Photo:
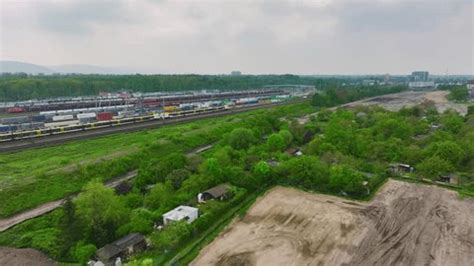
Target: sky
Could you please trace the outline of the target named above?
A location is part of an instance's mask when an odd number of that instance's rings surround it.
[[[0,60],[12,60],[44,65],[83,64],[121,68],[144,73],[180,73],[219,74],[239,70],[247,74],[407,74],[415,70],[424,70],[439,74],[474,74],[474,39],[473,26],[474,0],[317,0],[261,1],[197,0],[193,1],[141,0],[128,1],[112,0],[0,0]]]

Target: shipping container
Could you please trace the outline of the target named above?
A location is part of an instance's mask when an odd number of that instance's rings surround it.
[[[9,132],[10,132],[10,126],[8,125],[0,125],[0,132],[4,133]]]
[[[42,122],[46,121],[46,115],[33,115],[31,118],[32,121],[35,122]]]
[[[0,132],[4,133],[8,132],[12,132],[17,130],[17,126],[15,125],[0,125]]]
[[[179,108],[176,106],[165,106],[164,109],[165,112],[171,112],[178,111]]]
[[[19,124],[29,122],[29,117],[25,116],[21,116],[19,117],[12,117],[2,118],[1,120],[1,124]]]
[[[30,123],[24,123],[19,126],[19,129],[25,131],[29,130],[33,130],[37,129],[44,128],[44,123],[42,122],[32,122]]]
[[[78,114],[75,116],[79,119],[90,118],[94,118],[95,120],[96,116],[96,113],[92,112],[90,113],[84,113]]]
[[[12,107],[7,109],[7,113],[20,113],[25,112],[25,109],[21,107]]]
[[[97,120],[100,121],[112,120],[113,118],[113,114],[110,112],[101,112],[103,113],[98,113],[96,117]]]
[[[53,122],[64,121],[73,120],[74,118],[74,116],[72,115],[55,115],[57,116],[53,116],[52,119]]]

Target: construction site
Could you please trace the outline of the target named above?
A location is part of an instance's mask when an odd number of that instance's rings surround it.
[[[255,203],[243,218],[234,220],[210,245],[203,249],[191,265],[474,265],[474,223],[474,199],[460,199],[456,192],[433,186],[389,180],[371,201],[367,202],[352,201],[332,196],[305,192],[291,188],[276,187],[269,191]]]

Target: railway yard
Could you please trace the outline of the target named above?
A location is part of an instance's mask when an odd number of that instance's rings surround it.
[[[266,89],[264,90],[203,93],[194,93],[186,94],[182,93],[161,95],[156,93],[124,95],[120,94],[110,96],[87,97],[36,101],[9,103],[4,103],[0,110],[5,115],[0,120],[0,142],[6,142],[30,139],[41,139],[46,136],[59,135],[81,132],[111,127],[120,127],[125,125],[143,123],[135,127],[140,129],[150,127],[145,122],[161,123],[165,120],[174,120],[191,116],[200,116],[212,113],[224,112],[230,110],[245,110],[246,108],[281,103],[297,96],[306,97],[313,91],[309,90],[288,92],[280,89]],[[107,131],[119,132],[123,131],[125,127],[120,129]]]

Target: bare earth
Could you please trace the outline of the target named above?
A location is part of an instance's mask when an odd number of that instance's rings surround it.
[[[444,265],[474,265],[474,199],[460,200],[456,192],[437,187],[389,180],[370,203],[355,202],[331,196],[303,192],[295,189],[279,187],[274,188],[256,202],[242,220],[236,220],[208,246],[203,250],[191,265]]]
[[[351,107],[361,105],[377,105],[381,106],[386,109],[392,111],[397,111],[404,107],[411,107],[419,104],[426,100],[434,102],[435,106],[439,112],[443,112],[449,109],[452,109],[463,115],[467,114],[467,105],[451,102],[446,98],[449,93],[448,91],[408,91],[404,92],[380,96],[375,97],[353,102],[341,106],[347,107]]]
[[[27,266],[31,265],[40,266],[47,266],[58,265],[58,263],[49,258],[41,252],[33,249],[19,249],[3,247],[0,247],[0,265],[19,266]]]

